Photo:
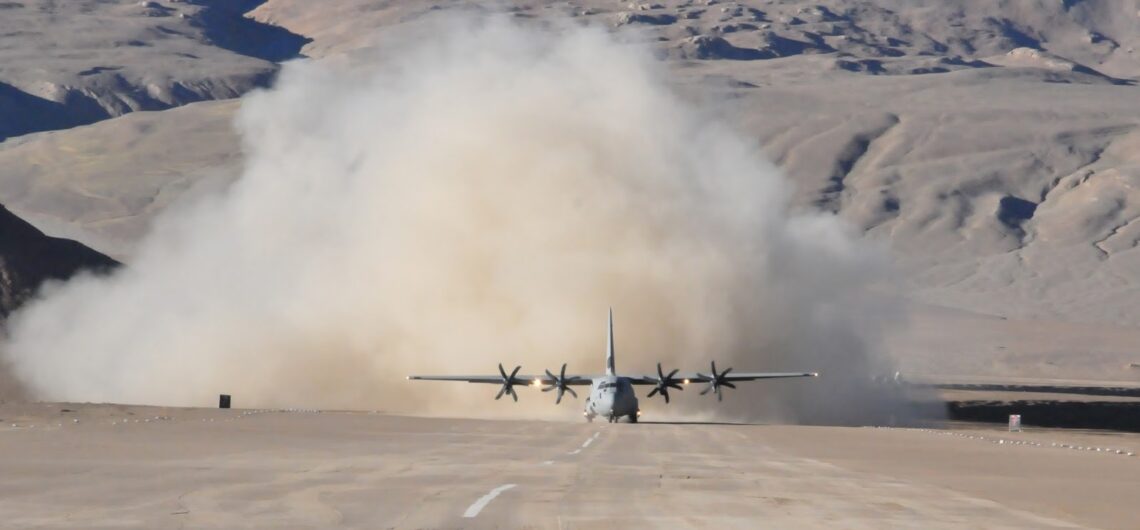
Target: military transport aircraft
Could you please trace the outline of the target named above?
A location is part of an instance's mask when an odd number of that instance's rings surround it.
[[[408,380],[462,381],[474,383],[500,384],[501,388],[494,399],[499,400],[506,393],[517,402],[518,396],[514,388],[517,385],[541,386],[543,392],[557,390],[555,404],[561,403],[564,392],[568,392],[577,399],[577,394],[570,386],[591,385],[590,393],[585,402],[584,416],[591,423],[595,417],[603,417],[613,423],[626,416],[631,423],[636,423],[640,414],[637,398],[633,391],[632,385],[654,385],[647,398],[659,394],[669,403],[669,389],[683,390],[682,385],[693,383],[707,383],[706,388],[699,394],[715,393],[719,402],[723,399],[722,388],[736,388],[733,382],[766,379],[804,377],[817,377],[819,373],[765,373],[761,372],[743,373],[732,373],[732,367],[718,373],[714,360],[711,364],[709,373],[679,374],[677,368],[665,375],[659,362],[656,376],[651,375],[621,376],[616,374],[614,358],[613,313],[611,308],[609,318],[605,375],[566,375],[567,364],[563,364],[558,376],[546,370],[544,375],[518,375],[521,366],[516,366],[509,376],[500,362],[498,375],[452,375],[430,376],[410,375]]]

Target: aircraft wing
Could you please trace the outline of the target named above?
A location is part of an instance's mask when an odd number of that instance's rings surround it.
[[[508,374],[500,363],[499,367],[500,375],[409,375],[408,380],[456,381],[472,383],[497,384],[501,387],[494,399],[499,400],[504,394],[510,395],[513,400],[518,401],[518,396],[514,386],[528,386],[541,387],[543,392],[557,390],[556,404],[560,403],[564,392],[569,392],[572,396],[577,397],[576,392],[568,387],[574,385],[588,385],[592,382],[590,377],[578,375],[565,375],[565,363],[558,376],[553,375],[550,371],[546,371],[544,375],[518,375],[519,366]]]
[[[723,379],[730,382],[737,381],[751,381],[765,379],[791,378],[806,377],[818,377],[819,373],[815,372],[743,372],[739,373],[733,372],[724,375]],[[689,379],[690,381],[705,382],[711,381],[711,377],[703,374],[697,374]]]
[[[728,382],[761,380],[767,379],[810,377],[818,377],[818,373],[812,372],[731,372],[722,376],[722,381]],[[711,382],[713,378],[709,375],[698,373],[681,373],[672,376],[672,379],[681,382],[692,383]],[[637,385],[656,385],[660,379],[655,376],[642,375],[629,378],[631,383]]]
[[[411,375],[406,378],[412,380],[447,381],[453,381],[473,383],[496,384],[504,384],[504,378],[500,375]],[[520,386],[533,385],[551,385],[555,384],[555,379],[545,375],[517,374],[511,378],[511,384]],[[567,375],[565,379],[565,385],[590,385],[594,376],[575,375]]]
[[[455,381],[473,383],[502,384],[504,380],[501,376],[497,375],[408,375],[407,380]],[[527,384],[533,381],[534,376],[524,375],[519,375],[514,378],[513,383],[523,385]]]

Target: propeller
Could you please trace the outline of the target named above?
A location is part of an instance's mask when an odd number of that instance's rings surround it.
[[[513,388],[514,384],[516,383],[515,376],[521,368],[521,366],[516,366],[509,376],[507,374],[501,362],[498,366],[503,382],[502,387],[494,399],[499,400],[504,393],[510,395],[516,403],[519,400],[517,394]]]
[[[665,400],[668,405],[670,400],[668,392],[668,388],[673,388],[683,392],[683,387],[677,382],[680,381],[672,377],[678,372],[678,368],[673,370],[667,375],[664,375],[661,365],[661,363],[657,363],[657,369],[658,377],[655,388],[649,393],[647,397],[652,397],[659,393]]]
[[[709,385],[704,390],[700,392],[700,395],[704,395],[711,391],[716,394],[718,401],[722,401],[723,398],[721,390],[721,386],[736,389],[735,385],[728,381],[725,376],[732,371],[731,367],[718,374],[714,360],[711,364],[711,375],[706,375],[698,373],[698,376],[709,379]]]
[[[545,370],[546,375],[553,382],[548,386],[543,388],[542,391],[546,392],[557,389],[556,405],[560,403],[564,392],[568,391],[574,398],[578,398],[576,392],[567,385],[565,373],[568,364],[564,363],[561,368],[559,376],[552,374],[549,370]]]

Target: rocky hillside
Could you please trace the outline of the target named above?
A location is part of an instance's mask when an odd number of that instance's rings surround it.
[[[217,0],[147,1],[57,0],[25,0],[0,3],[0,139],[38,131],[63,129],[141,110],[160,110],[196,101],[234,98],[254,87],[268,84],[280,61],[296,56],[305,39],[280,28],[263,24],[242,16],[258,2]]]
[[[640,29],[671,58],[693,60],[768,60],[804,55],[832,54],[833,63],[845,70],[870,74],[926,74],[987,66],[985,59],[994,57],[994,63],[1013,61],[1060,70],[1078,70],[1089,75],[1128,79],[1140,74],[1140,64],[1132,49],[1140,43],[1135,2],[1125,1],[1065,1],[1015,0],[996,3],[981,3],[968,0],[868,0],[807,2],[794,0],[737,1],[709,0],[665,0],[654,2],[580,0],[564,2],[514,2],[507,11],[519,19],[571,18],[593,24]],[[314,39],[303,49],[307,55],[324,56],[372,45],[379,35],[358,28],[405,25],[454,12],[486,12],[494,10],[471,2],[380,2],[373,0],[343,0],[316,11],[300,0],[268,0],[249,14],[256,19],[289,28]],[[1011,58],[998,57],[1023,48]]]
[[[23,302],[33,295],[47,280],[66,280],[81,271],[104,273],[119,265],[116,261],[73,240],[49,237],[0,205],[0,317],[6,317]]]
[[[918,301],[1011,317],[1076,319],[1133,325],[1140,322],[1140,297],[1133,296],[1137,238],[1135,126],[1140,122],[1140,93],[1133,87],[1140,68],[1134,48],[1140,36],[1135,9],[1131,2],[1007,2],[997,5],[965,1],[733,2],[711,1],[514,3],[507,11],[517,19],[534,23],[567,18],[611,28],[657,47],[679,89],[750,134],[797,183],[799,205],[837,212],[895,250],[902,281]],[[233,138],[219,107],[203,107],[121,123],[114,119],[89,129],[52,133],[0,146],[16,178],[0,186],[0,198],[22,214],[125,255],[154,212],[205,175],[231,174],[238,147],[215,140]],[[282,27],[309,40],[300,52],[316,58],[366,57],[387,38],[417,38],[416,28],[436,17],[491,9],[464,2],[386,2],[343,0],[313,10],[306,1],[268,0],[247,14],[267,27]],[[172,154],[149,137],[192,138]],[[150,162],[132,174],[130,160],[119,155],[124,147]],[[84,193],[89,185],[118,190],[115,195]],[[79,150],[83,158],[54,156],[63,150]],[[50,165],[22,162],[49,157],[58,161]]]
[[[22,136],[0,144],[0,196],[13,211],[53,235],[76,238],[116,257],[127,256],[134,243],[144,234],[154,216],[171,204],[219,181],[223,183],[236,174],[241,162],[238,137],[230,125],[239,101],[233,100],[199,102],[164,111],[141,111],[86,126]]]

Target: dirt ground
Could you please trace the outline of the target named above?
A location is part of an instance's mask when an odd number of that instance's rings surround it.
[[[226,410],[43,403],[0,405],[0,526],[25,528],[120,527],[259,527],[478,528],[806,528],[1136,528],[1134,500],[1140,497],[1140,453],[1140,435],[1031,429],[1013,434],[989,427],[950,424],[944,429],[857,428],[679,423],[616,424],[419,418],[344,412]]]

